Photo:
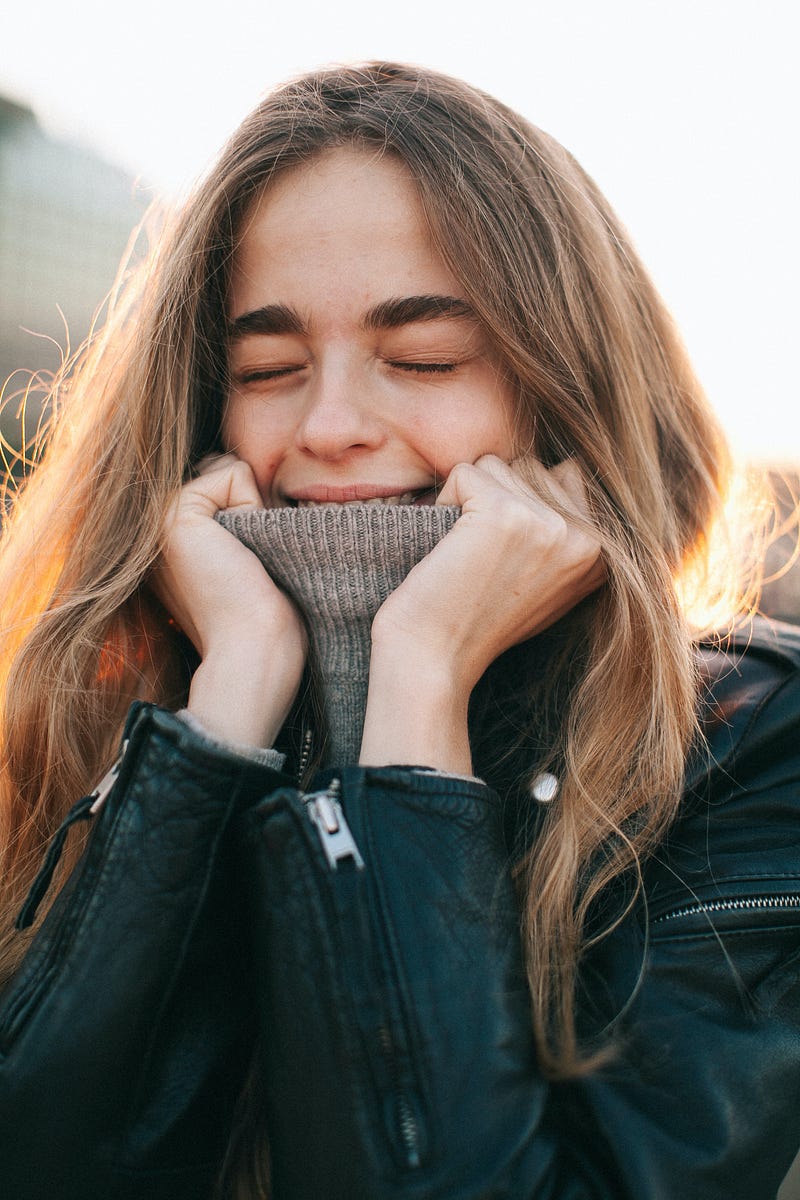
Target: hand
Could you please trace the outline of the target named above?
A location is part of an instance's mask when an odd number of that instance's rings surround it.
[[[273,582],[256,556],[212,518],[222,508],[264,507],[251,468],[232,454],[207,457],[200,465],[197,477],[186,483],[165,517],[161,558],[149,581],[153,591],[197,649],[202,661],[192,681],[188,707],[211,733],[228,740],[257,745],[271,744],[287,714],[299,686],[308,645],[302,620],[287,596]]]
[[[584,528],[588,515],[583,488],[577,467],[568,461],[551,470],[536,465],[532,469],[567,514],[574,514],[575,521],[565,518],[544,502],[513,467],[488,454],[472,465],[459,463],[449,475],[436,503],[462,506],[462,516],[449,534],[386,601],[376,617],[373,633],[378,648],[393,640],[402,641],[405,654],[416,652],[420,660],[445,664],[470,690],[493,660],[506,649],[542,631],[566,613],[603,581],[599,539]]]
[[[546,629],[599,586],[604,578],[599,539],[591,531],[584,489],[577,466],[568,461],[549,471],[537,464],[525,464],[544,493],[549,493],[566,515],[554,510],[522,476],[519,470],[493,456],[483,456],[474,465],[458,464],[451,473],[436,503],[461,505],[462,514],[456,525],[386,601],[374,620],[369,700],[362,753],[362,762],[421,762],[451,770],[469,770],[466,712],[471,691],[488,666],[506,649]]]

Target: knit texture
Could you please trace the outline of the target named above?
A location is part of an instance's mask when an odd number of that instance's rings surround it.
[[[329,765],[356,762],[359,754],[368,687],[372,620],[384,601],[453,526],[461,513],[457,507],[365,504],[219,511],[216,520],[258,556],[273,580],[290,595],[306,619],[312,651],[312,663],[317,674],[328,725],[328,742],[324,758]]]

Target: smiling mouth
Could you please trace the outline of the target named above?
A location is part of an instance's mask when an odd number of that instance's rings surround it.
[[[308,508],[335,505],[339,507],[352,506],[379,506],[402,505],[408,506],[435,505],[438,488],[432,487],[420,490],[410,491],[399,494],[341,501],[300,499],[290,501],[290,506],[300,508]]]

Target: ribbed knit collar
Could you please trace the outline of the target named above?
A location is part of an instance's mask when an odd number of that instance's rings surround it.
[[[399,586],[413,568],[454,525],[461,511],[456,507],[366,504],[220,511],[216,520],[257,555],[274,581],[286,590],[304,615],[309,630],[313,665],[318,674],[327,718],[329,739],[325,756],[326,763],[338,765],[358,761],[368,686],[372,619],[388,596]]]

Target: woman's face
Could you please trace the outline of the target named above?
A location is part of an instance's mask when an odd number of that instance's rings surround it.
[[[508,461],[512,454],[512,393],[458,284],[433,248],[412,180],[399,161],[352,149],[341,148],[283,174],[250,213],[236,256],[229,304],[231,384],[223,427],[224,445],[251,465],[266,505],[383,501],[431,503],[454,464],[492,453]]]

